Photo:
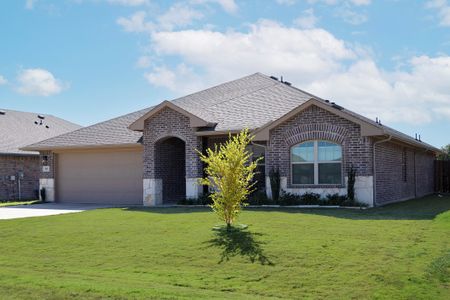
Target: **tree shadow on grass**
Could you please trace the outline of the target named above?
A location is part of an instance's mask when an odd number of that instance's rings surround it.
[[[274,265],[265,254],[262,245],[263,243],[256,240],[256,238],[263,235],[260,233],[253,233],[247,230],[233,227],[228,230],[225,227],[214,230],[214,238],[206,242],[211,247],[216,247],[222,249],[221,257],[219,263],[230,260],[231,257],[240,256],[248,258],[253,263],[258,262],[262,265]]]

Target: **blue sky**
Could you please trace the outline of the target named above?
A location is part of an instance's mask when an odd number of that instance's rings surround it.
[[[0,3],[0,108],[50,113],[83,125],[88,125],[143,108],[226,81],[257,72],[283,77],[298,87],[328,99],[371,118],[379,117],[384,123],[411,135],[420,133],[423,140],[437,146],[442,146],[450,142],[450,2],[443,0],[422,1],[392,0],[273,0],[262,1],[203,0],[169,1],[139,0],[86,0],[32,1],[5,0]]]

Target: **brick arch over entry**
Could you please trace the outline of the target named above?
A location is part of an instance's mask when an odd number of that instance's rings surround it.
[[[342,127],[327,123],[321,124],[306,124],[297,126],[288,130],[284,134],[284,138],[287,145],[291,147],[292,146],[308,140],[326,140],[340,144],[344,144],[345,140],[348,135],[348,130]]]
[[[201,164],[195,149],[202,149],[202,142],[201,138],[195,135],[194,129],[190,127],[190,122],[188,117],[169,108],[165,108],[154,115],[145,120],[144,125],[143,141],[144,147],[144,178],[155,178],[155,164],[154,149],[157,142],[166,138],[175,137],[184,141],[186,146],[185,148],[186,166],[186,178],[196,178],[200,177],[202,173]]]

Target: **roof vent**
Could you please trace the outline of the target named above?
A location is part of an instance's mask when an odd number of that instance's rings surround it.
[[[6,111],[2,110],[0,110],[0,115],[5,115],[6,113]]]
[[[327,103],[331,102],[329,100],[325,100],[326,104]]]
[[[49,126],[48,125],[45,126],[48,130]]]
[[[271,79],[278,81],[278,78],[274,76],[270,76]]]
[[[291,82],[285,81],[283,83],[289,86],[293,85],[290,83]]]
[[[338,105],[333,102],[331,102],[331,106],[334,108],[339,109],[337,110],[341,110],[344,108],[342,106]]]
[[[45,116],[39,114],[38,117],[38,118],[42,120],[45,119]]]
[[[39,123],[36,121],[33,123],[37,125]]]

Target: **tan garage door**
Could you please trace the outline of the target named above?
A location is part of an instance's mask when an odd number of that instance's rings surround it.
[[[104,151],[88,151],[57,153],[56,194],[57,202],[80,203],[123,204],[142,204],[142,179],[143,173],[142,150],[132,150],[108,151]]]

